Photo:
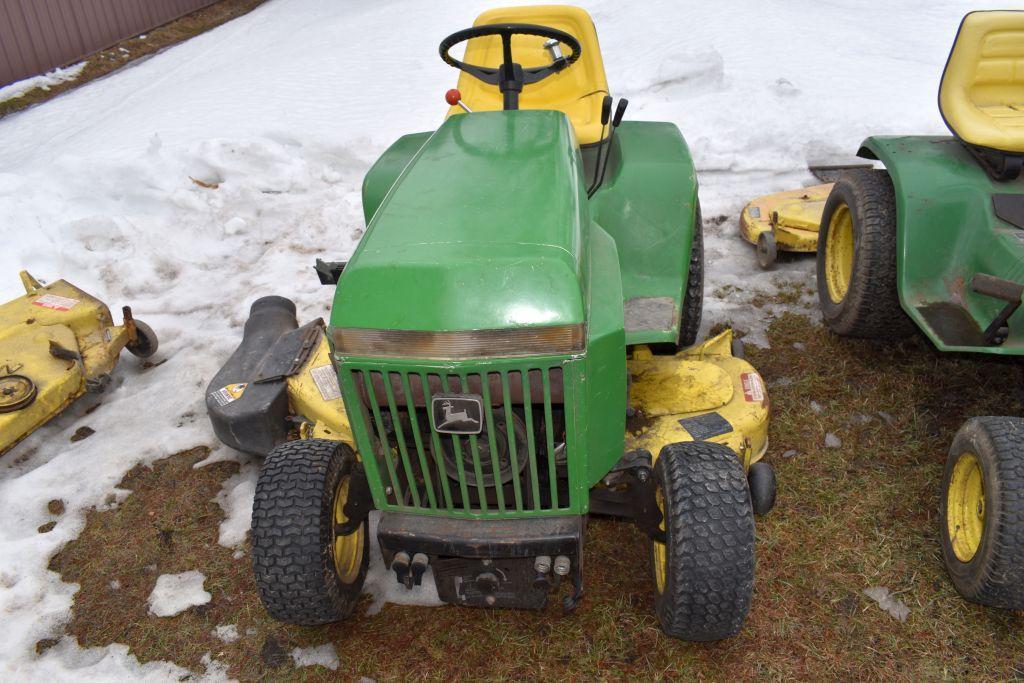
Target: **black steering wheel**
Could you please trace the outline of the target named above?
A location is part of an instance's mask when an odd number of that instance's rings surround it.
[[[518,109],[518,95],[524,85],[538,82],[569,67],[579,59],[582,53],[581,45],[575,37],[563,31],[545,26],[529,24],[508,23],[476,26],[453,33],[442,41],[439,48],[440,55],[444,62],[489,84],[498,86],[504,97],[504,110]],[[549,65],[524,69],[512,59],[512,35],[532,35],[558,41],[572,49],[569,57],[556,57]],[[501,66],[496,68],[468,64],[455,59],[448,53],[452,47],[466,40],[493,35],[500,36],[502,41],[503,59]]]

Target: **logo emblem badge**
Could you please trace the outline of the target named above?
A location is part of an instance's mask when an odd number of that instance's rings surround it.
[[[469,394],[439,394],[432,397],[432,416],[435,432],[459,435],[478,434],[482,432],[483,416],[483,401],[479,395]]]

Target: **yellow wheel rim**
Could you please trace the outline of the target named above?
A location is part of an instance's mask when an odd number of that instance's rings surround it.
[[[971,561],[977,552],[984,534],[985,520],[985,504],[984,485],[981,467],[976,455],[970,452],[963,452],[954,465],[947,492],[946,509],[946,523],[952,549],[958,560],[965,563]]]
[[[652,541],[652,557],[655,579],[656,589],[659,594],[663,593],[665,588],[667,569],[667,556],[665,544],[657,541]],[[664,497],[661,487],[656,490],[656,501],[659,508],[661,510],[663,519],[659,529],[665,532],[665,510]]]
[[[848,291],[852,275],[854,256],[854,233],[852,215],[847,204],[839,204],[833,213],[830,220],[826,238],[824,270],[828,292],[832,301],[838,304],[844,299]]]
[[[364,538],[363,523],[353,533],[343,536],[339,536],[332,531],[333,539],[333,552],[335,567],[340,580],[344,583],[353,583],[357,578],[360,572],[364,548]],[[339,484],[336,491],[334,502],[334,518],[335,526],[349,521],[343,509],[348,497],[350,477],[346,475]]]

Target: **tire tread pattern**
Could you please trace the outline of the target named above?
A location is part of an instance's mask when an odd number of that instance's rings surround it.
[[[753,512],[745,474],[737,456],[727,446],[709,442],[685,442],[664,446],[655,466],[655,475],[665,497],[666,517],[666,580],[663,593],[656,596],[656,611],[663,630],[668,635],[690,641],[707,641],[727,638],[739,632],[748,613],[753,591],[755,561]]]
[[[894,187],[887,171],[873,169],[846,171],[835,185],[827,200],[820,224],[817,263],[817,285],[824,319],[829,328],[838,335],[874,339],[899,339],[909,334],[915,329],[900,305],[897,275],[897,211]],[[849,289],[843,301],[836,305],[831,301],[823,273],[826,235],[833,211],[841,202],[847,203],[854,221],[855,254]]]
[[[1024,418],[985,416],[972,418],[960,429],[951,448],[950,458],[943,484],[941,521],[945,524],[946,487],[954,458],[968,445],[991,471],[986,481],[986,506],[996,511],[986,522],[985,537],[975,559],[962,571],[951,571],[955,586],[966,599],[985,605],[1007,609],[1024,610]],[[943,528],[943,551],[947,566],[957,561],[949,545],[948,532]]]
[[[703,227],[701,210],[698,202],[695,215],[693,235],[690,253],[688,277],[683,292],[683,299],[681,303],[681,317],[678,340],[679,349],[690,347],[696,342],[701,323],[702,317],[704,286],[704,266]]]
[[[261,468],[254,498],[252,525],[254,575],[262,602],[272,617],[280,621],[302,625],[316,625],[338,621],[348,616],[357,602],[368,565],[368,552],[364,550],[360,574],[352,584],[343,584],[338,577],[334,565],[331,544],[333,536],[333,502],[335,487],[356,461],[352,450],[340,442],[318,439],[288,441],[276,447],[266,458]],[[368,534],[365,523],[356,533]]]

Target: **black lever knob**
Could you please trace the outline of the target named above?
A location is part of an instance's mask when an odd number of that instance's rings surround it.
[[[613,98],[606,95],[603,99],[601,113],[601,122],[602,126],[607,125],[610,117]]]
[[[628,100],[624,98],[621,98],[618,103],[612,123],[613,127],[618,127],[620,124],[628,104]]]

